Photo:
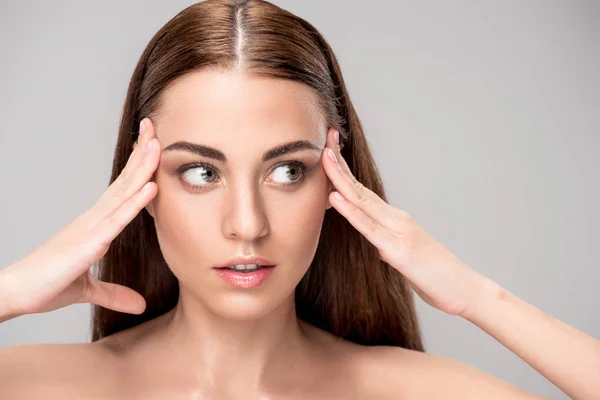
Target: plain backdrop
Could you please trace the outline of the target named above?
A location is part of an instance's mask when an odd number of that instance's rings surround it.
[[[308,20],[320,30],[336,52],[353,102],[362,120],[391,204],[410,213],[422,226],[463,261],[529,303],[596,338],[600,338],[600,272],[597,249],[600,242],[600,184],[600,1],[418,1],[274,0],[276,4]],[[194,2],[185,0],[73,1],[1,0],[0,5],[0,268],[21,258],[48,239],[94,203],[108,185],[119,121],[128,83],[140,54],[154,33],[175,14]],[[556,399],[568,398],[517,356],[470,322],[434,309],[415,295],[428,353],[455,358],[531,392]],[[0,347],[29,343],[89,342],[90,304],[79,304],[49,313],[23,316],[0,324]]]

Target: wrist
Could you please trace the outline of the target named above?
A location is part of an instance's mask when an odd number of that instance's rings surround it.
[[[14,280],[11,271],[11,265],[0,270],[0,323],[17,317],[22,315],[15,303],[15,299],[16,297]]]
[[[492,312],[493,308],[504,298],[508,295],[507,291],[495,282],[485,276],[477,286],[474,297],[470,305],[461,316],[471,322],[476,324],[481,317]]]

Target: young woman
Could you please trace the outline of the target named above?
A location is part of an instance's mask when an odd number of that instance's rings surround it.
[[[389,206],[359,119],[352,105],[333,51],[315,28],[304,20],[265,1],[208,0],[183,10],[156,33],[141,56],[130,83],[116,147],[110,186],[93,207],[28,256],[0,271],[0,322],[26,314],[45,312],[83,301],[95,304],[92,343],[28,345],[0,349],[0,385],[3,399],[31,398],[284,399],[530,399],[539,398],[458,361],[425,354],[410,287],[427,303],[446,313],[466,318],[494,337],[574,399],[592,399],[600,393],[600,342],[530,306],[465,264],[421,228],[406,211]],[[93,277],[89,266],[98,263],[99,276]]]

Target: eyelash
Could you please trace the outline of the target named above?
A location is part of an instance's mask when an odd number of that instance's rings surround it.
[[[186,171],[199,167],[214,171],[218,174],[218,170],[212,165],[205,163],[191,163],[180,166],[175,172],[177,176],[185,182],[185,184],[192,188],[193,191],[200,191],[219,181],[217,180],[204,185],[195,185],[190,183],[182,176]],[[300,170],[299,177],[291,183],[285,184],[275,184],[275,186],[282,187],[290,187],[302,181],[308,171],[308,168],[304,162],[298,159],[291,159],[275,165],[273,171],[282,166],[290,166]]]

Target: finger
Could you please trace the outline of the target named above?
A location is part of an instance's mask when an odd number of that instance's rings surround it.
[[[116,182],[127,181],[131,175],[142,163],[145,153],[146,148],[150,140],[155,136],[152,122],[149,118],[145,118],[140,122],[139,129],[139,133],[137,141],[134,143],[133,150],[125,166],[115,181]]]
[[[125,286],[113,283],[104,282],[93,279],[91,282],[91,288],[86,302],[93,303],[112,310],[133,314],[139,314],[143,313],[146,307],[146,301],[139,293]]]
[[[102,243],[110,244],[119,234],[139,213],[156,195],[158,188],[156,182],[148,182],[142,189],[101,221],[102,226],[97,231]]]
[[[324,168],[328,176],[334,187],[346,200],[350,202],[378,224],[390,230],[398,229],[399,217],[402,212],[391,206],[372,191],[366,187],[354,177],[345,161],[337,149],[338,147],[333,136],[335,130],[331,129],[328,135],[327,144],[332,147],[326,147],[322,153]],[[333,150],[334,156],[334,160],[330,159],[329,150]]]
[[[149,139],[145,142],[143,138],[138,147],[133,151],[128,163],[120,175],[111,185],[99,200],[98,205],[102,217],[113,212],[132,196],[140,190],[142,186],[150,180],[160,161],[160,146],[158,141],[154,136],[154,131],[153,126],[148,118],[144,121],[147,126],[143,136]]]
[[[329,201],[336,209],[342,215],[364,236],[374,245],[380,250],[388,249],[395,244],[397,238],[394,232],[381,225],[377,221],[366,214],[357,206],[348,201],[339,199],[335,196],[339,192],[332,192],[329,197]]]
[[[139,130],[140,133],[137,140],[133,145],[133,150],[126,165],[123,169],[120,175],[124,180],[127,180],[135,170],[137,166],[139,166],[143,160],[147,144],[155,137],[154,127],[150,118],[145,118],[140,121]]]
[[[339,159],[344,159],[341,155],[341,150],[340,148],[342,139],[338,132],[338,137],[337,142],[335,136],[337,129],[330,127],[327,133],[326,146],[332,148]],[[353,178],[354,177],[348,166],[345,162],[340,162],[340,166],[344,172]]]

